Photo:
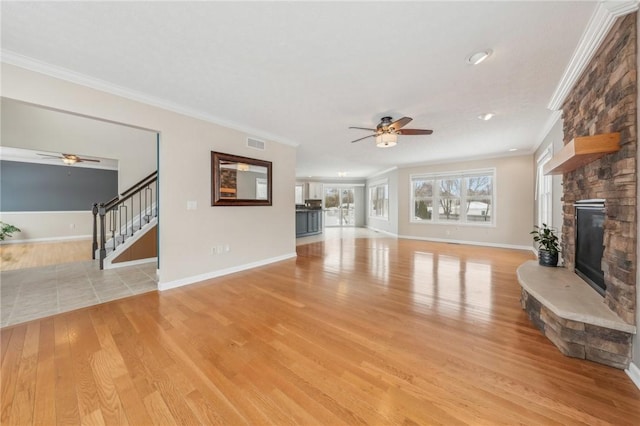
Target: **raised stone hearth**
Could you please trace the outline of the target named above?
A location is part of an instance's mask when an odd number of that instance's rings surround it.
[[[518,279],[522,288],[521,304],[536,327],[565,355],[589,360],[621,369],[627,368],[631,359],[632,338],[636,331],[636,327],[625,322],[604,303],[603,299],[578,276],[564,268],[555,268],[539,266],[536,261],[527,261],[517,269]]]

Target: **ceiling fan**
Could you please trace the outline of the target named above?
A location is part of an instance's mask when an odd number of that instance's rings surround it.
[[[393,146],[397,144],[397,135],[429,135],[433,133],[433,130],[419,129],[401,129],[413,119],[409,117],[404,117],[392,122],[392,117],[385,115],[375,129],[359,127],[348,127],[351,129],[367,130],[375,133],[352,141],[352,143],[357,142],[372,137],[376,137],[376,145],[383,148]]]
[[[84,158],[74,154],[67,154],[63,153],[59,155],[54,155],[38,153],[42,157],[50,158],[61,159],[65,164],[70,165],[80,162],[100,162],[100,160]]]

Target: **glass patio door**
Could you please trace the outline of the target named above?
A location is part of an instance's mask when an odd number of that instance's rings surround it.
[[[354,189],[351,187],[329,186],[325,185],[324,190],[324,198],[325,226],[329,227],[342,226],[355,226],[355,214]]]

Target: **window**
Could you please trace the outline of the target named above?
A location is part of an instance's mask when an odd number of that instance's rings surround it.
[[[389,202],[388,193],[388,183],[378,183],[369,187],[369,207],[370,205],[369,216],[371,217],[383,219],[388,219]]]
[[[537,197],[538,216],[537,221],[540,227],[543,223],[552,226],[552,176],[548,175],[544,175],[543,169],[545,164],[552,159],[551,146],[544,151],[537,161],[536,199]]]
[[[300,204],[298,205],[304,204],[303,193],[303,184],[296,184],[295,187],[295,204]]]
[[[484,225],[493,225],[493,217],[495,169],[452,173],[411,175],[411,222],[418,223],[460,223]]]

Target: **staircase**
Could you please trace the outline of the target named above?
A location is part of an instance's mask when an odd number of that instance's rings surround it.
[[[93,232],[92,259],[99,259],[100,269],[116,267],[118,262],[127,261],[146,252],[135,246],[150,246],[156,254],[145,257],[157,257],[157,249],[154,241],[150,241],[150,235],[144,236],[151,232],[157,233],[157,218],[158,214],[157,201],[157,183],[158,172],[154,171],[121,194],[104,203],[94,203],[92,208],[93,218]],[[98,240],[98,225],[100,230]]]

